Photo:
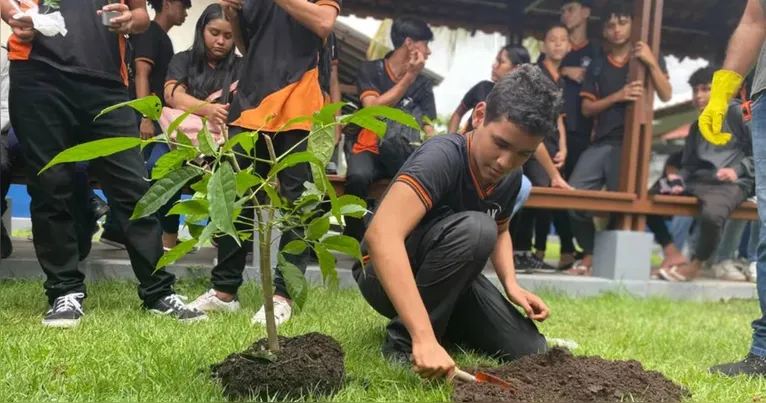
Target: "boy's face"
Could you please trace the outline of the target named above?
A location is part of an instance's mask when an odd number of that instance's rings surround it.
[[[180,26],[185,22],[187,15],[187,8],[183,1],[177,0],[164,0],[163,7],[163,11],[168,15],[175,26]]]
[[[429,46],[429,42],[424,40],[420,41],[415,41],[409,38],[405,42],[405,46],[410,54],[415,51],[422,53],[425,60],[427,60],[431,54],[430,48]]]
[[[526,132],[516,125],[505,118],[484,125],[484,119],[486,115],[486,102],[480,102],[475,109],[473,119],[473,124],[475,128],[471,148],[471,157],[478,168],[478,179],[484,184],[497,183],[507,174],[513,170],[520,167],[532,156],[543,139],[543,136],[536,136]]]
[[[693,95],[692,100],[694,105],[698,112],[702,112],[708,104],[710,97],[711,88],[711,84],[702,84],[696,85],[692,87]]]
[[[570,31],[581,25],[586,23],[590,15],[590,9],[582,6],[579,2],[570,2],[562,5],[561,23],[567,27]]]
[[[605,23],[603,31],[606,40],[613,45],[618,46],[626,44],[630,39],[632,28],[632,18],[627,16],[616,16],[614,15]]]
[[[501,50],[497,55],[492,67],[492,80],[494,83],[512,71],[515,67],[512,62],[506,50]]]
[[[544,39],[542,50],[546,57],[556,62],[560,62],[570,50],[570,43],[568,37],[568,31],[562,27],[555,27],[548,31]]]

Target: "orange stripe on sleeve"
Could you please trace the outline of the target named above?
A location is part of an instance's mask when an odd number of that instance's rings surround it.
[[[598,99],[594,94],[587,92],[583,92],[585,91],[579,93],[580,97],[586,98],[591,100],[593,101],[597,101]]]
[[[364,91],[360,94],[359,99],[362,100],[366,97],[369,96],[376,96],[376,97],[380,96],[380,93],[376,91],[372,90],[367,90],[365,91]]]
[[[432,207],[432,202],[430,198],[425,190],[418,180],[406,174],[402,174],[397,177],[397,182],[402,182],[410,186],[416,193],[426,208],[426,210],[430,210]]]
[[[341,8],[339,4],[336,1],[332,0],[320,0],[316,2],[317,5],[324,6],[329,6],[333,7],[340,13]]]
[[[507,224],[510,220],[510,218],[506,218],[501,220],[496,220],[497,225],[500,226]]]
[[[135,57],[135,61],[141,61],[146,62],[152,65],[156,64],[155,63],[154,61],[148,58],[140,57],[136,58]]]

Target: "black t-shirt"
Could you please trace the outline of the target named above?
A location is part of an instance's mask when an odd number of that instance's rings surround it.
[[[320,53],[325,44],[321,38],[291,16],[272,0],[247,0],[239,15],[243,38],[247,46],[239,81],[238,91],[232,102],[229,117],[231,124],[248,129],[273,133],[294,117],[311,115],[322,108],[325,98],[319,82],[318,62]],[[335,7],[340,13],[342,0],[308,0],[318,5]],[[311,121],[291,125],[290,129],[310,131]]]
[[[590,65],[585,76],[580,95],[585,98],[596,100],[601,99],[621,90],[628,83],[628,62],[620,63],[609,55],[597,57]],[[625,113],[629,102],[620,102],[605,110],[595,117],[597,121],[594,142],[605,142],[614,144],[622,142],[624,134]],[[662,71],[667,75],[667,69],[664,57],[660,55],[658,63]]]
[[[564,84],[563,79],[557,70],[547,63],[544,58],[537,63],[538,67],[548,79],[549,79],[558,86],[557,87],[563,91]],[[559,138],[558,125],[554,125],[557,129],[551,134],[546,136],[543,141],[548,152],[553,157],[559,150],[559,144],[558,146]]]
[[[485,80],[480,82],[470,89],[464,96],[461,102],[462,106],[467,110],[473,110],[478,103],[486,101],[493,88],[495,83],[489,80]],[[472,119],[473,111],[466,127],[466,132],[473,130]]]
[[[223,88],[216,85],[213,80],[204,80],[206,86],[199,88],[189,88],[188,77],[188,70],[192,64],[190,51],[183,51],[174,55],[169,64],[165,82],[163,88],[169,85],[175,85],[178,81],[185,88],[188,94],[202,100],[206,99],[211,94]],[[215,74],[215,67],[209,64],[204,64],[204,75],[206,76]],[[234,69],[234,76],[231,80],[232,84],[238,79],[236,78],[241,59],[237,56]]]
[[[575,81],[567,77],[563,77],[564,85],[564,103],[565,123],[567,131],[588,142],[592,131],[593,124],[593,120],[582,115],[582,101],[580,95],[582,84]],[[600,55],[600,46],[594,43],[587,41],[579,46],[573,46],[571,51],[565,57],[562,61],[561,67],[577,67],[587,69],[593,60]]]
[[[509,221],[521,186],[522,170],[518,169],[503,177],[499,183],[485,188],[480,186],[469,164],[472,133],[464,134],[447,134],[435,137],[418,148],[407,160],[396,176],[393,182],[403,182],[414,190],[427,210],[426,214],[416,228],[420,229],[430,226],[434,221],[447,215],[469,211],[485,212],[501,225]]]
[[[174,50],[172,42],[166,31],[156,22],[152,21],[149,27],[144,33],[131,36],[130,40],[133,47],[134,57],[134,62],[143,61],[152,65],[149,81],[151,93],[158,96],[164,102],[163,90],[170,62],[174,55]],[[135,82],[131,82],[131,94],[135,96]]]
[[[9,39],[9,60],[35,60],[43,62],[62,71],[109,80],[128,86],[128,71],[125,63],[126,41],[124,36],[111,32],[102,23],[102,17],[96,14],[106,3],[88,0],[67,0],[57,2],[58,8],[53,8],[45,2],[40,2],[39,13],[46,14],[59,11],[64,19],[67,31],[66,37],[58,34],[50,38],[38,33],[31,43],[21,43],[14,34]],[[29,8],[22,4],[22,9]]]

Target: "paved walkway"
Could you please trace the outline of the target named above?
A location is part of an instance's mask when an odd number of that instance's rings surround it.
[[[658,280],[636,281],[618,281],[601,278],[583,277],[573,277],[565,275],[519,274],[519,281],[523,287],[533,291],[549,291],[561,293],[571,296],[591,296],[606,292],[626,292],[639,297],[652,297],[659,296],[678,299],[706,301],[736,299],[756,299],[757,295],[754,284],[701,279],[690,283],[671,283]],[[126,251],[117,249],[95,242],[90,256],[79,265],[89,280],[94,281],[117,279],[134,279]],[[14,238],[14,252],[11,257],[0,262],[0,280],[7,279],[33,278],[42,279],[42,272],[35,256],[32,243],[26,239]],[[215,248],[204,248],[198,252],[188,255],[169,268],[179,277],[200,277],[207,278],[217,252]],[[351,275],[352,259],[338,255],[338,262],[340,287],[356,287]],[[314,264],[308,267],[307,277],[312,283],[321,284],[321,276],[318,265]],[[246,281],[256,281],[260,278],[257,270],[251,266],[252,262],[249,258],[245,275]],[[495,284],[499,285],[498,279],[489,265],[485,273]]]

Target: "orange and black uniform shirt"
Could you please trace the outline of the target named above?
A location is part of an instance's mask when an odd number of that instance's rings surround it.
[[[564,104],[565,124],[567,132],[573,134],[568,136],[567,142],[573,136],[579,137],[578,140],[589,141],[593,126],[593,120],[582,115],[582,100],[580,95],[582,84],[567,77],[563,77],[564,85]],[[587,41],[577,46],[572,43],[572,49],[563,59],[560,68],[575,67],[587,69],[593,60],[601,54],[600,45]]]
[[[564,82],[559,72],[549,61],[549,59],[542,59],[537,63],[538,67],[548,79],[550,79],[563,92]],[[546,136],[543,141],[548,152],[553,157],[559,150],[559,137],[558,126],[557,124],[555,132]]]
[[[126,41],[124,36],[111,32],[102,23],[102,17],[96,14],[106,3],[82,0],[65,0],[58,2],[60,7],[55,9],[43,4],[38,7],[41,14],[60,11],[65,21],[68,32],[66,36],[59,35],[48,37],[38,33],[31,43],[21,43],[14,34],[9,39],[9,60],[14,61],[33,60],[42,62],[62,71],[102,79],[110,80],[128,86],[128,69],[125,63]],[[22,5],[22,10],[27,7]]]
[[[212,79],[207,79],[207,77],[212,77],[215,72],[215,65],[205,64],[203,67],[203,79],[199,81],[203,86],[194,86],[194,83],[188,83],[188,72],[192,65],[191,52],[187,50],[176,54],[172,58],[168,67],[163,88],[169,86],[175,86],[178,82],[182,83],[178,86],[185,88],[187,94],[200,100],[204,100],[217,91],[221,90],[222,86],[217,85]],[[235,60],[234,71],[237,72],[241,65],[241,58],[237,57]],[[231,82],[236,82],[236,73],[234,78],[233,76]]]
[[[621,90],[628,83],[628,61],[622,62],[617,61],[610,55],[604,55],[597,58],[591,63],[586,73],[580,93],[580,97],[595,100],[604,98]],[[620,144],[624,136],[625,126],[624,128],[626,109],[629,103],[621,102],[613,105],[599,114],[596,118],[594,143]],[[667,75],[667,69],[664,58],[661,54],[657,62],[662,71]]]
[[[385,58],[372,61],[367,61],[363,63],[357,76],[357,82],[360,101],[370,95],[379,96],[386,93],[399,82],[394,76],[389,63],[390,52]],[[436,113],[435,100],[433,92],[433,84],[431,80],[420,74],[408,88],[401,100],[393,107],[399,109],[413,101],[418,106],[429,119],[436,119]],[[376,134],[364,128],[359,134],[353,148],[354,153],[366,151],[378,154],[378,138]]]
[[[151,64],[152,68],[149,79],[150,89],[151,94],[158,96],[164,103],[164,93],[163,89],[169,65],[174,55],[174,50],[172,42],[168,34],[160,26],[157,22],[152,21],[148,29],[143,33],[131,36],[130,41],[133,47],[134,57],[134,63],[141,61]],[[135,87],[135,82],[131,81],[131,96],[136,98]]]
[[[239,78],[238,91],[231,104],[229,115],[230,125],[273,133],[294,117],[310,116],[324,106],[325,98],[319,82],[318,64],[320,51],[325,45],[324,41],[316,34],[293,18],[272,0],[251,0],[245,2],[239,16],[243,37],[248,49],[243,61]],[[308,0],[319,5],[335,7],[340,12],[342,0]],[[311,121],[291,125],[288,130],[311,130]]]
[[[464,96],[460,104],[467,110],[473,110],[478,103],[486,101],[493,88],[495,83],[489,80],[485,80],[480,82],[470,89]],[[473,116],[473,111],[464,131],[466,132],[473,130],[472,120]]]

